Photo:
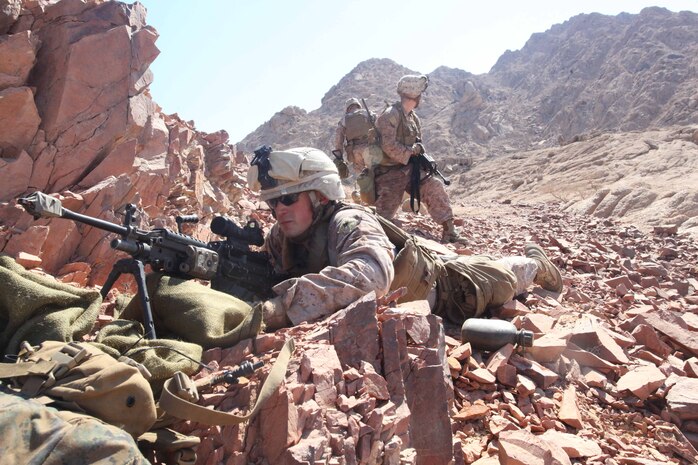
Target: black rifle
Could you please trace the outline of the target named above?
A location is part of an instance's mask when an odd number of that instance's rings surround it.
[[[443,176],[439,170],[436,161],[429,155],[425,153],[422,146],[421,153],[411,157],[409,161],[412,166],[411,176],[410,205],[412,211],[418,214],[421,204],[420,183],[432,176],[437,176],[443,181],[446,186],[450,185],[451,181]],[[417,138],[416,143],[421,144],[421,139]],[[425,171],[425,177],[421,176],[422,171]],[[415,200],[417,205],[415,210]]]
[[[151,269],[184,279],[197,278],[211,281],[212,288],[228,293],[244,300],[255,300],[271,296],[271,286],[281,279],[274,272],[267,253],[250,250],[250,245],[262,245],[264,241],[262,230],[255,221],[250,221],[243,229],[224,217],[215,217],[211,224],[212,232],[224,236],[226,240],[206,243],[181,233],[181,224],[188,222],[199,222],[196,214],[176,217],[179,233],[159,227],[149,231],[139,229],[134,226],[136,207],[131,204],[126,205],[123,226],[74,212],[63,207],[60,200],[40,192],[36,192],[26,197],[18,199],[18,203],[35,218],[64,218],[92,226],[122,236],[110,242],[112,248],[128,253],[132,257],[118,260],[114,265],[100,292],[104,299],[121,274],[126,273],[132,274],[135,278],[142,307],[146,338],[155,339],[156,335],[152,315],[152,311],[145,280],[145,265],[150,265]]]

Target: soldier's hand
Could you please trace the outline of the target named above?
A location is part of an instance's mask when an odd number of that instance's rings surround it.
[[[290,325],[290,321],[287,316],[283,305],[281,296],[265,301],[262,305],[263,320],[268,330],[276,330]]]
[[[424,153],[425,151],[423,144],[419,142],[418,142],[412,145],[412,154],[415,155],[419,155]]]

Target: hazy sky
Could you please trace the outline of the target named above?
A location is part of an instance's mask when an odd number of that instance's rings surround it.
[[[156,43],[161,52],[151,67],[155,77],[150,89],[154,99],[167,114],[176,113],[185,120],[194,120],[197,129],[208,132],[226,129],[232,142],[238,142],[286,106],[294,105],[310,111],[318,108],[325,93],[360,62],[372,58],[387,58],[416,71],[427,74],[442,65],[478,74],[488,72],[504,51],[521,49],[532,33],[545,31],[577,14],[596,12],[613,15],[623,12],[636,13],[646,6],[661,6],[673,11],[688,10],[698,12],[698,0],[587,0],[583,1],[547,0],[428,0],[140,0],[148,10],[147,22],[161,34]]]

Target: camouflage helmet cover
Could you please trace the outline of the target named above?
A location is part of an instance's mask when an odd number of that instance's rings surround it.
[[[397,92],[399,95],[411,98],[417,98],[425,91],[428,86],[428,76],[424,75],[405,75],[398,81],[397,88]]]
[[[259,181],[259,166],[255,165],[251,166],[248,172],[248,185],[252,190],[261,191],[260,196],[261,200],[267,200],[289,194],[307,191],[317,190],[330,200],[336,200],[344,198],[345,196],[337,168],[329,156],[319,149],[308,147],[301,147],[278,151],[272,151],[268,154],[270,167],[268,175],[277,181],[276,186],[263,189]]]
[[[345,103],[345,112],[347,109],[348,111],[351,106],[356,105],[360,107],[362,106],[361,103],[358,98],[354,97],[347,99]]]

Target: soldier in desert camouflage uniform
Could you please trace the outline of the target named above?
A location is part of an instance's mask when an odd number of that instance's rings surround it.
[[[276,270],[294,276],[273,287],[278,296],[263,303],[264,322],[270,330],[315,319],[334,313],[373,290],[379,297],[387,293],[394,275],[393,263],[393,247],[374,215],[362,207],[341,203],[344,193],[336,167],[326,153],[317,149],[305,147],[270,152],[266,161],[254,162],[248,175],[248,181],[253,189],[261,189],[261,199],[267,202],[277,222],[266,236],[265,247],[272,257]]]
[[[346,152],[346,159],[350,162],[355,173],[359,173],[370,164],[372,158],[379,158],[373,153],[367,153],[373,144],[377,143],[377,136],[371,120],[375,120],[375,114],[364,109],[358,98],[352,97],[345,102],[345,113],[338,123],[335,131],[334,146],[333,154]]]
[[[394,267],[395,249],[375,215],[363,207],[341,203],[344,195],[336,168],[328,156],[319,150],[305,147],[270,152],[266,162],[254,162],[247,177],[252,190],[261,190],[261,198],[268,203],[277,221],[268,234],[265,243],[277,270],[293,276],[275,286],[277,296],[263,303],[264,322],[269,330],[326,317],[372,291],[379,297],[405,282],[397,279]],[[486,306],[502,304],[534,283],[554,292],[562,291],[562,276],[537,245],[532,244],[526,247],[526,257],[508,257],[498,260],[483,256],[457,258],[441,256],[444,271],[432,294],[435,299],[430,303],[435,313],[455,321],[481,313]],[[400,270],[403,276],[421,275],[416,269]],[[426,294],[414,298],[427,298]]]
[[[73,412],[57,410],[43,405],[37,401],[25,399],[15,394],[4,393],[0,390],[0,455],[2,463],[25,464],[70,464],[79,465],[106,464],[145,465],[149,463],[139,451],[133,438],[126,432],[118,427],[106,424],[92,417]]]
[[[424,75],[407,75],[400,79],[397,86],[397,92],[401,99],[386,109],[377,119],[376,125],[381,137],[381,145],[384,155],[380,165],[375,168],[376,209],[378,213],[388,219],[392,219],[400,206],[404,192],[410,192],[411,173],[413,165],[409,163],[411,157],[418,155],[424,150],[421,144],[421,122],[414,110],[419,106],[421,95],[428,86],[428,77]],[[437,178],[430,176],[423,180],[420,185],[421,198],[434,221],[443,226],[442,242],[456,242],[465,240],[456,232],[453,221],[453,213],[444,184]]]

